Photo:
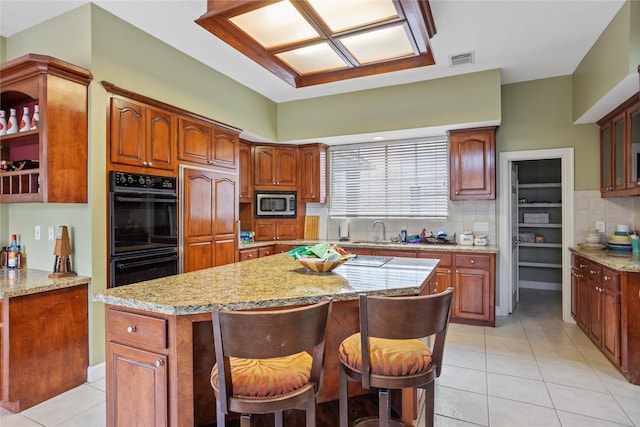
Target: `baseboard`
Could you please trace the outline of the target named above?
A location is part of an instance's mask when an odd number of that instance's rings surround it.
[[[87,367],[87,382],[91,383],[96,382],[105,378],[106,373],[105,372],[105,364],[104,362],[97,365]]]
[[[521,288],[536,289],[543,290],[547,290],[562,291],[562,283],[548,282],[531,281],[519,280],[518,283],[518,287]]]

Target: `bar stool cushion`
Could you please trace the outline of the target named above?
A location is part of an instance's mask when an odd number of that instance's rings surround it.
[[[288,356],[265,359],[249,359],[234,357],[229,357],[233,387],[233,396],[248,399],[272,398],[292,393],[309,384],[312,358],[306,351]],[[218,392],[219,388],[217,363],[212,370],[211,383],[214,389]]]
[[[432,363],[431,350],[427,345],[418,339],[409,339],[403,340],[370,337],[371,373],[376,375],[395,376],[401,376],[412,375],[429,370]],[[358,372],[362,373],[361,342],[360,333],[356,333],[345,339],[339,347],[339,358],[343,364]]]

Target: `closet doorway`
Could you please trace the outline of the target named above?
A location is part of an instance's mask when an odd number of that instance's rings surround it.
[[[513,312],[518,300],[518,289],[523,288],[562,290],[563,321],[572,322],[570,314],[570,254],[568,249],[574,242],[573,219],[574,168],[573,159],[573,148],[500,153],[500,182],[499,191],[500,225],[500,274],[497,315],[507,315]]]

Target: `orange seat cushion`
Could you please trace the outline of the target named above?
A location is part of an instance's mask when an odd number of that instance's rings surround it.
[[[296,391],[309,383],[312,358],[308,353],[302,352],[290,356],[265,359],[249,359],[230,357],[231,372],[233,387],[232,393],[234,397],[250,399],[271,398],[286,395]],[[211,376],[211,384],[217,393],[219,389],[217,363],[213,368]]]
[[[371,374],[389,376],[402,376],[411,375],[427,371],[431,368],[432,360],[430,347],[418,339],[399,340],[370,337],[369,343],[370,347]],[[356,333],[345,339],[339,347],[339,356],[341,363],[358,372],[362,373],[361,338],[360,333]]]

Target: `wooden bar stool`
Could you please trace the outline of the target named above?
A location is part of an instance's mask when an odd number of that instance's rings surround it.
[[[453,287],[441,293],[421,296],[401,297],[377,297],[361,295],[359,302],[360,332],[347,337],[340,345],[339,350],[340,367],[339,394],[340,427],[348,427],[348,381],[360,382],[365,389],[379,388],[379,414],[377,418],[367,418],[357,421],[355,425],[368,427],[379,426],[402,426],[411,425],[399,420],[390,418],[389,389],[420,388],[425,389],[425,418],[427,426],[433,426],[434,410],[434,379],[440,375],[446,334],[450,315]],[[419,338],[433,337],[431,346]]]
[[[226,426],[226,417],[230,412],[241,413],[240,427],[249,427],[251,414],[275,413],[275,426],[283,427],[283,410],[303,408],[306,412],[306,425],[311,427],[316,425],[315,407],[317,394],[320,390],[323,368],[326,327],[331,307],[330,300],[312,305],[290,309],[262,311],[239,311],[213,310],[212,315],[216,361],[211,374],[211,382],[216,399],[217,427]]]

